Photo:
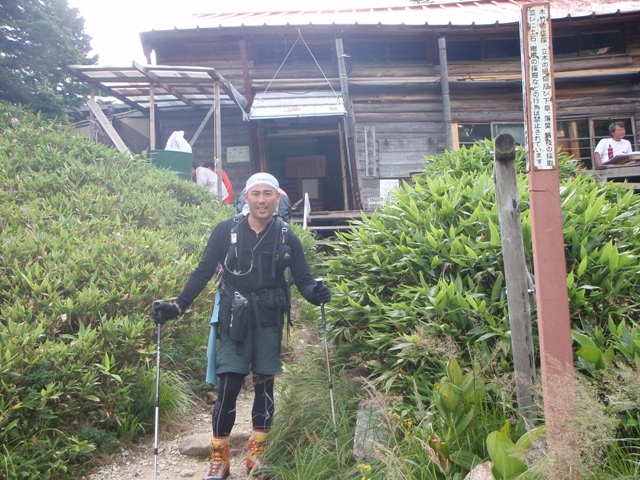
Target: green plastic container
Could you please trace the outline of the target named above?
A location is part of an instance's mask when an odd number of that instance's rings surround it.
[[[177,172],[182,179],[191,180],[191,173],[193,158],[192,153],[168,150],[153,150],[148,153],[152,164],[153,165],[158,168],[165,168]]]

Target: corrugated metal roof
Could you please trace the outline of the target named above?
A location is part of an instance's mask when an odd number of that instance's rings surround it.
[[[248,105],[246,99],[233,86],[212,67],[183,66],[142,65],[134,62],[132,67],[121,67],[123,68],[77,65],[68,67],[78,78],[91,84],[99,86],[102,91],[143,112],[148,111],[151,105],[151,86],[153,86],[153,103],[156,108],[174,108],[178,107],[209,108],[214,102],[214,84],[218,82],[224,95],[221,95],[221,104],[236,104],[244,113]]]
[[[256,120],[282,118],[291,118],[316,116],[340,116],[346,113],[342,96],[339,92],[327,91],[316,91],[312,92],[268,92],[256,94],[249,115],[249,120]]]
[[[465,0],[461,1],[443,0],[436,0],[428,4],[398,6],[396,1],[393,6],[385,7],[331,9],[312,9],[281,11],[265,11],[222,13],[204,13],[195,15],[199,27],[203,28],[224,27],[333,25],[420,25],[445,26],[486,25],[518,23],[523,5],[532,4],[531,0]],[[550,2],[552,19],[583,17],[594,15],[609,15],[636,12],[640,11],[640,0],[555,0]]]

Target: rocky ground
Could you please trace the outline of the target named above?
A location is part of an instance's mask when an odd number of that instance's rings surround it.
[[[154,479],[154,437],[153,433],[142,438],[135,444],[124,447],[104,465],[80,480],[174,480],[184,479],[201,480],[207,469],[210,441],[212,437],[211,414],[212,404],[203,405],[201,409],[193,413],[193,416],[178,429],[169,430],[160,425],[157,475]],[[248,376],[238,399],[236,421],[230,438],[231,454],[231,474],[227,480],[248,479],[246,472],[247,445],[251,431],[251,411],[253,400],[253,388]],[[312,332],[304,328],[292,330],[291,350],[288,360],[293,362],[295,357],[306,349],[306,345],[317,342],[317,338],[312,338]]]
[[[193,413],[192,418],[173,433],[164,431],[161,423],[159,430],[157,469],[157,480],[201,479],[207,469],[209,445],[212,436],[211,417],[210,413],[211,405],[203,405],[202,409]],[[154,480],[154,435],[150,433],[135,444],[123,447],[121,451],[113,456],[107,464],[99,468],[81,480]],[[238,399],[236,422],[231,437],[231,475],[227,478],[230,480],[247,478],[245,464],[247,453],[247,445],[251,429],[251,408],[253,400],[253,389],[244,388]]]

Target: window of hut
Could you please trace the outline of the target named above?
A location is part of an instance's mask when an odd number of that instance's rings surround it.
[[[457,62],[481,60],[482,56],[482,41],[475,39],[473,40],[448,40],[446,45],[447,53],[447,60],[450,62]]]
[[[277,65],[284,64],[284,66],[315,65],[314,56],[316,61],[322,65],[330,64],[335,54],[334,45],[327,43],[315,43],[307,40],[308,50],[302,41],[295,43],[296,38],[282,35],[278,35],[269,41],[257,42],[253,43],[253,60],[255,65]],[[309,49],[313,55],[309,54]]]
[[[635,135],[633,127],[634,123],[632,117],[601,118],[587,117],[582,118],[566,119],[557,122],[556,135],[558,146],[573,157],[573,160],[581,164],[584,168],[591,169],[594,150],[599,140],[610,136],[609,129],[609,125],[615,121],[624,121],[627,134],[625,138],[630,141],[634,150],[636,149],[636,145],[634,141]]]
[[[458,143],[458,147],[472,146],[477,141],[482,141],[486,139],[493,139],[504,132],[512,135],[518,145],[524,145],[524,123],[505,123],[493,122],[491,123],[463,123],[457,124]]]
[[[520,58],[520,45],[518,37],[513,38],[485,39],[455,40],[447,40],[447,59],[451,62],[476,61],[515,60]]]
[[[636,136],[633,119],[629,117],[617,117],[613,118],[590,118],[592,143],[592,149],[594,149],[601,138],[608,138],[611,136],[609,129],[610,124],[617,121],[621,121],[625,123],[626,134],[624,138],[630,142],[633,150],[636,151],[637,147],[635,140]]]
[[[525,127],[523,123],[492,123],[492,131],[494,140],[499,134],[509,134],[513,136],[515,140],[517,145],[525,145]]]
[[[428,60],[428,56],[427,43],[425,42],[413,41],[415,42],[407,41],[401,41],[397,42],[389,42],[388,47],[389,54],[388,56],[391,61],[400,62],[418,62],[423,63]]]
[[[587,168],[591,168],[591,159],[592,151],[590,141],[590,137],[589,122],[587,118],[578,118],[574,119],[557,121],[556,135],[558,147],[572,156],[574,160],[582,164]]]
[[[488,123],[484,124],[481,123],[477,124],[457,124],[459,147],[470,147],[476,142],[491,138],[491,125]]]
[[[348,43],[345,47],[345,52],[349,54],[353,63],[356,64],[387,63],[387,52],[386,43],[382,41],[373,41]]]
[[[554,58],[569,58],[619,54],[625,52],[622,37],[619,31],[611,31],[609,32],[587,32],[570,35],[557,36],[553,38],[553,42]]]
[[[483,40],[483,58],[488,60],[495,59],[507,60],[508,59],[520,59],[520,41],[516,38],[511,39],[505,39]]]

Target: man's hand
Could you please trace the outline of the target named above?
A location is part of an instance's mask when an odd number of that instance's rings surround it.
[[[180,313],[178,306],[174,303],[165,303],[161,301],[156,301],[158,302],[154,302],[152,313],[153,318],[156,325],[162,325],[167,321],[178,317]]]
[[[329,288],[325,285],[320,283],[315,285],[312,291],[313,295],[313,299],[312,304],[319,305],[328,303],[331,299],[331,292]]]

